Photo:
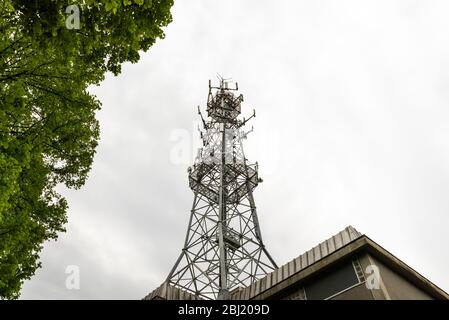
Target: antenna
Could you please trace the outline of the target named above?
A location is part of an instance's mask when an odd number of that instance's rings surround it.
[[[243,120],[239,126],[240,127],[244,126],[245,124],[253,118],[257,117],[256,116],[255,110],[253,108],[253,114],[247,119],[243,118]]]

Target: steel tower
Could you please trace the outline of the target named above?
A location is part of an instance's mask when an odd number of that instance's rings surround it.
[[[166,280],[170,284],[206,299],[227,299],[231,290],[241,286],[245,287],[277,268],[276,264],[267,251],[262,240],[253,193],[255,188],[261,180],[258,176],[258,165],[248,163],[243,151],[242,139],[246,139],[248,132],[242,131],[245,124],[255,116],[255,112],[247,119],[239,119],[243,95],[237,95],[238,85],[231,89],[228,82],[220,78],[220,85],[214,88],[209,80],[209,92],[207,104],[208,120],[204,119],[198,106],[198,112],[201,118],[204,130],[200,130],[203,147],[199,149],[194,165],[188,168],[189,185],[194,194],[194,198],[184,245],[180,255]]]

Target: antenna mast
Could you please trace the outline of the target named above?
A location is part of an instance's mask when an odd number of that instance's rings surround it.
[[[202,136],[203,145],[193,166],[188,168],[189,178],[189,185],[194,194],[193,204],[183,250],[167,278],[168,283],[203,298],[212,299],[229,299],[231,291],[240,286],[246,287],[278,267],[264,246],[258,221],[256,208],[252,192],[261,180],[258,176],[258,164],[249,164],[244,154],[242,141],[248,135],[242,129],[248,121],[255,117],[255,112],[247,119],[239,120],[243,96],[234,94],[238,89],[237,82],[234,89],[229,87],[229,81],[219,76],[219,86],[212,86],[210,80],[207,107],[208,121],[204,119],[198,107],[198,112],[202,120],[205,132]]]

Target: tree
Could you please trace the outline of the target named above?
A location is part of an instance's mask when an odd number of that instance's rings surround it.
[[[24,280],[29,279],[40,266],[39,255],[45,240],[57,239],[58,233],[64,231],[68,205],[65,199],[54,190],[60,183],[70,188],[80,188],[85,182],[91,167],[99,137],[99,125],[94,113],[100,109],[100,102],[86,90],[90,84],[99,84],[107,71],[118,75],[124,62],[138,62],[140,51],[147,51],[157,39],[165,37],[162,28],[170,23],[172,0],[88,0],[71,2],[59,0],[2,0],[0,7],[0,298],[18,298]],[[66,12],[67,5],[78,5],[80,22],[79,28],[67,28],[67,20],[75,11]]]

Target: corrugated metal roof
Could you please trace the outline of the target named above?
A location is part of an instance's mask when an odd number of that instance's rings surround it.
[[[153,300],[157,299],[174,300],[200,300],[202,299],[188,292],[178,288],[170,285],[165,281],[161,286],[156,289],[146,296],[143,300]]]
[[[294,274],[304,269],[351,242],[362,236],[363,235],[350,225],[343,230],[332,237],[319,244],[291,261],[270,273],[265,277],[257,281],[251,285],[245,288],[236,288],[231,294],[231,300],[247,300],[252,298]]]

